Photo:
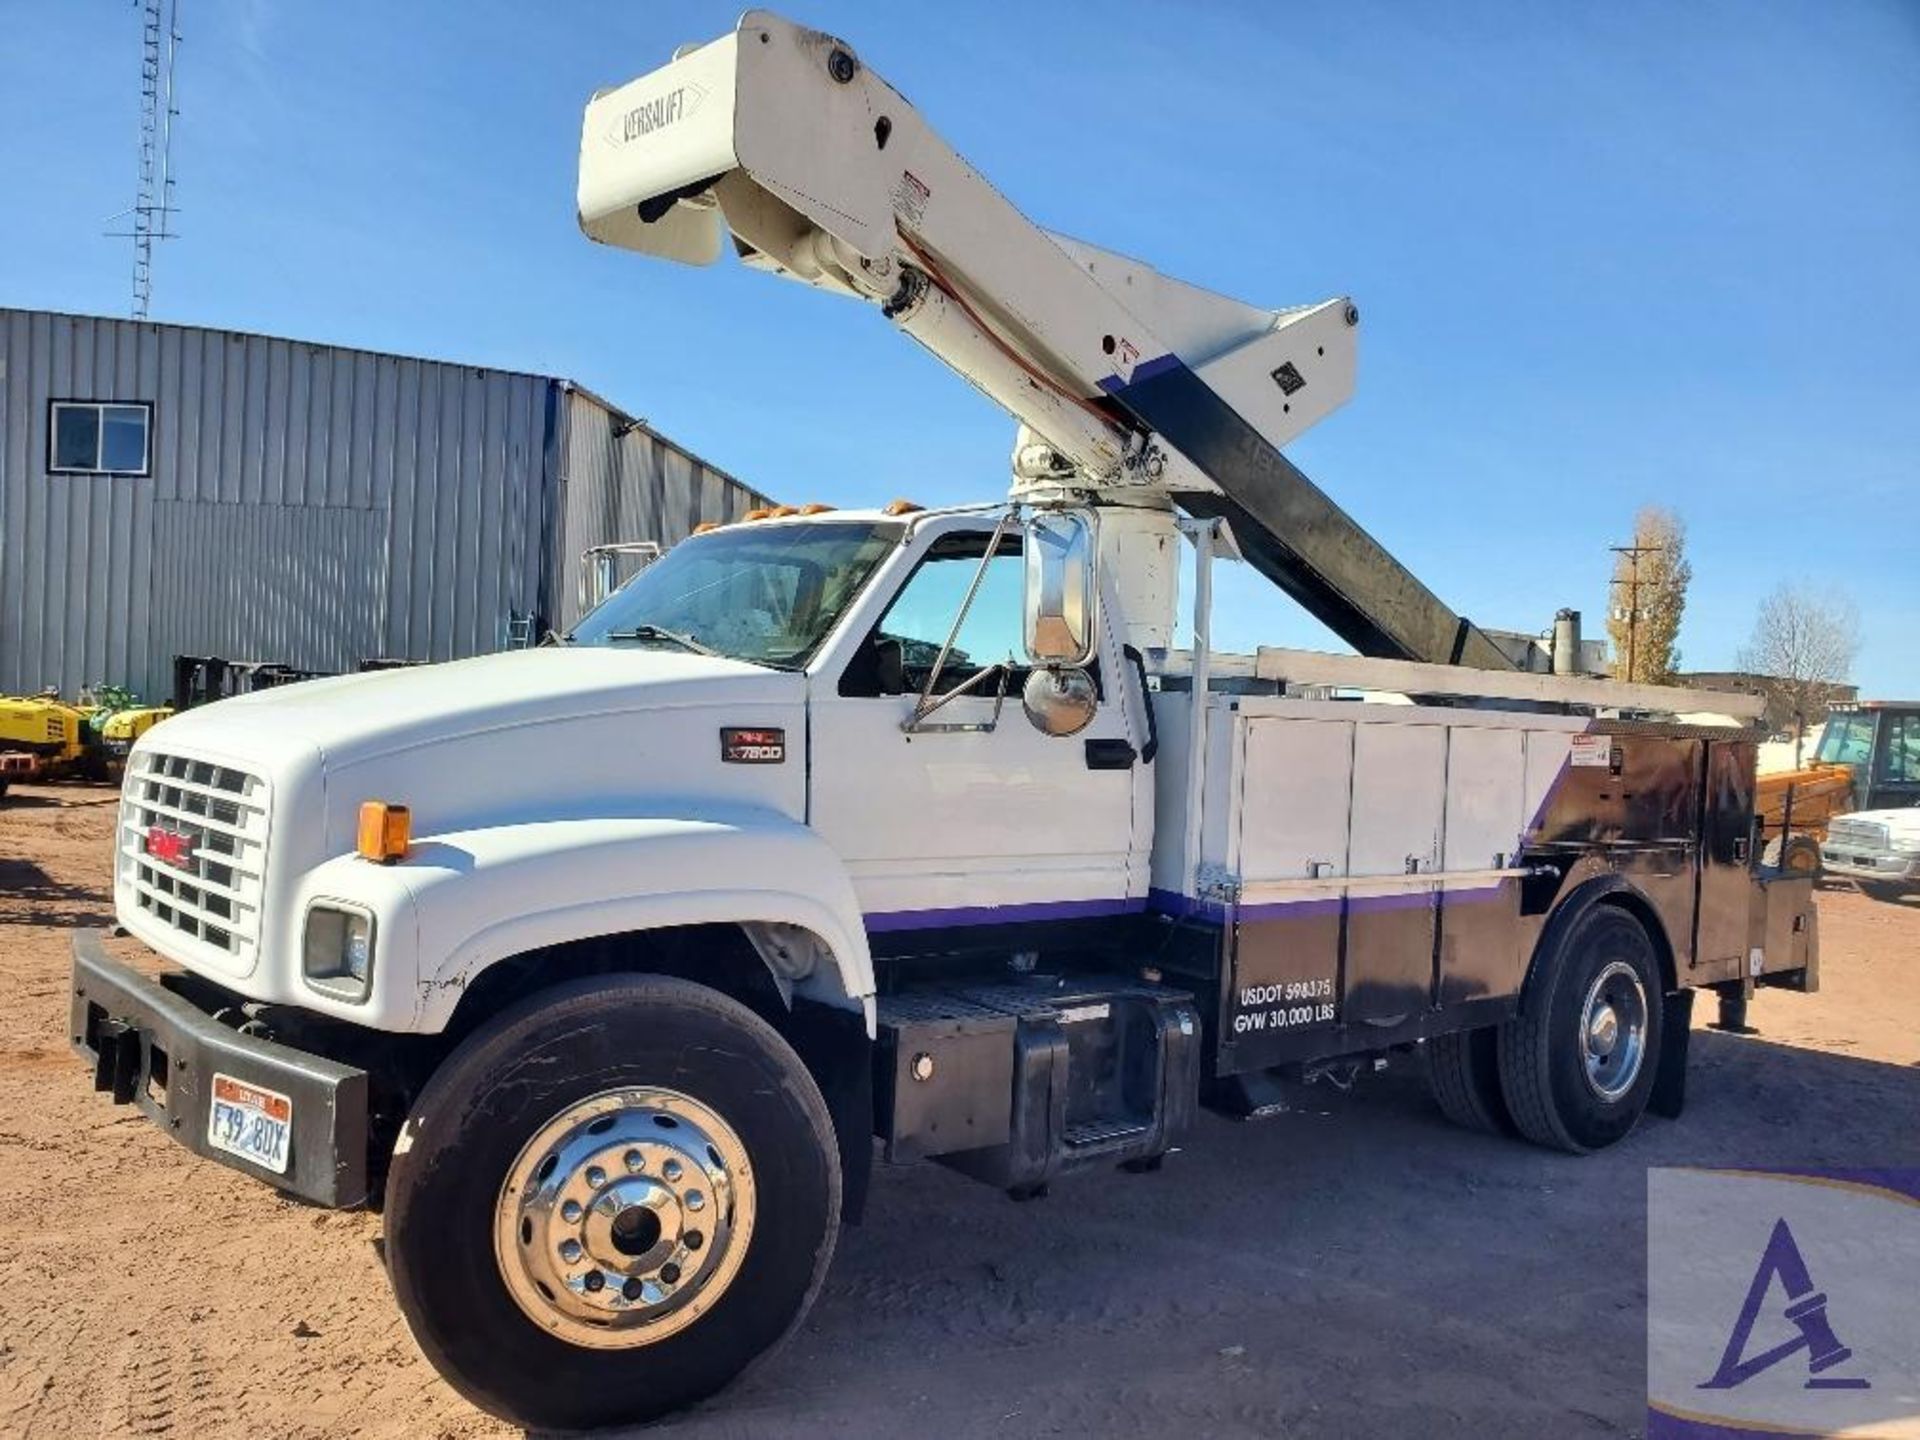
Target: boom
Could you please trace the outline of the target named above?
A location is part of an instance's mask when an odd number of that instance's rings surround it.
[[[599,242],[702,265],[717,260],[727,237],[746,264],[867,301],[1021,423],[1014,455],[1015,493],[1078,492],[1112,503],[1175,504],[1195,515],[1227,517],[1243,555],[1363,655],[1504,669],[1508,659],[1473,626],[1442,603],[1281,453],[1281,448],[1346,400],[1352,391],[1358,311],[1345,297],[1294,309],[1266,311],[1163,276],[1141,263],[1040,229],[1013,207],[840,39],[752,10],[731,35],[680,52],[668,66],[593,99],[584,117],[578,199],[582,229]]]

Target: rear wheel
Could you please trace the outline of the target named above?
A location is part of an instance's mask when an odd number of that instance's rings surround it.
[[[1429,1090],[1444,1116],[1458,1126],[1487,1133],[1512,1134],[1515,1129],[1501,1090],[1498,1056],[1498,1031],[1493,1027],[1444,1034],[1425,1042]]]
[[[1577,1154],[1611,1145],[1629,1132],[1645,1110],[1656,1078],[1663,1024],[1661,977],[1652,942],[1640,922],[1625,910],[1602,903],[1579,918],[1536,982],[1521,1013],[1501,1027],[1497,1049],[1502,1092],[1517,1130],[1533,1142]]]
[[[790,1046],[759,1017],[725,996],[676,978],[629,976],[577,982],[534,997],[477,1031],[433,1077],[410,1117],[389,1176],[386,1219],[387,1262],[401,1309],[427,1357],[464,1396],[491,1413],[528,1427],[573,1429],[653,1419],[717,1391],[785,1338],[811,1304],[831,1257],[840,1213],[840,1172],[831,1121],[815,1083]]]

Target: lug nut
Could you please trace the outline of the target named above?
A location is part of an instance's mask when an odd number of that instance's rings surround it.
[[[689,1190],[683,1198],[688,1210],[697,1212],[704,1207],[705,1199],[703,1192],[696,1190]]]
[[[659,1276],[664,1283],[671,1285],[678,1282],[681,1275],[680,1268],[671,1262],[660,1267]]]
[[[568,1200],[563,1204],[561,1212],[563,1219],[570,1223],[578,1221],[582,1214],[582,1208],[578,1202],[573,1200]]]
[[[695,1230],[684,1233],[683,1242],[688,1251],[696,1252],[701,1249],[704,1243],[704,1236],[702,1232]]]
[[[587,1170],[586,1177],[588,1184],[593,1188],[597,1189],[605,1184],[606,1176],[604,1169],[598,1166],[594,1166]]]
[[[645,1161],[642,1153],[636,1149],[626,1151],[624,1158],[624,1163],[629,1172],[640,1172],[644,1167]]]
[[[606,1282],[605,1276],[599,1271],[595,1270],[586,1275],[583,1282],[585,1289],[593,1293],[597,1293],[604,1289]]]
[[[662,1173],[665,1178],[670,1181],[678,1180],[683,1172],[683,1166],[678,1160],[670,1159],[663,1164]]]
[[[575,1262],[579,1259],[583,1249],[577,1241],[569,1239],[560,1244],[559,1252],[563,1260],[570,1264]]]
[[[636,1301],[643,1297],[644,1289],[644,1282],[637,1277],[626,1280],[622,1287],[622,1296],[629,1301]]]

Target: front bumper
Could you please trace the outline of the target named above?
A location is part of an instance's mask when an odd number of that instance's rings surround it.
[[[195,1003],[184,986],[144,976],[106,954],[98,930],[78,930],[72,940],[71,1042],[76,1053],[93,1067],[95,1089],[109,1092],[115,1104],[134,1103],[184,1147],[307,1200],[332,1208],[354,1208],[368,1201],[368,1081],[367,1072],[232,1029]],[[209,1139],[210,1094],[215,1073],[286,1096],[292,1105],[287,1171],[283,1176],[214,1146]]]
[[[1836,848],[1830,842],[1821,848],[1823,869],[1831,876],[1896,884],[1905,883],[1920,883],[1920,859],[1905,854],[1856,850],[1850,847]]]

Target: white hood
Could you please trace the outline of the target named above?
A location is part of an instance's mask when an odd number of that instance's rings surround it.
[[[330,768],[409,748],[503,728],[726,701],[791,700],[804,691],[800,677],[734,660],[630,645],[617,647],[562,646],[503,653],[455,662],[312,681],[258,691],[186,713],[166,723],[175,742],[232,731],[257,737],[263,730],[300,738],[315,747]]]
[[[191,710],[152,728],[141,748],[206,755],[269,779],[275,792],[277,857],[304,866],[351,849],[358,806],[376,797],[410,806],[415,836],[524,820],[584,815],[687,813],[710,803],[763,806],[797,818],[805,815],[805,676],[722,658],[627,645],[552,647],[278,687]],[[779,765],[722,764],[718,731],[729,726],[782,728],[791,736],[788,759]],[[289,808],[325,811],[324,825],[286,821]]]

